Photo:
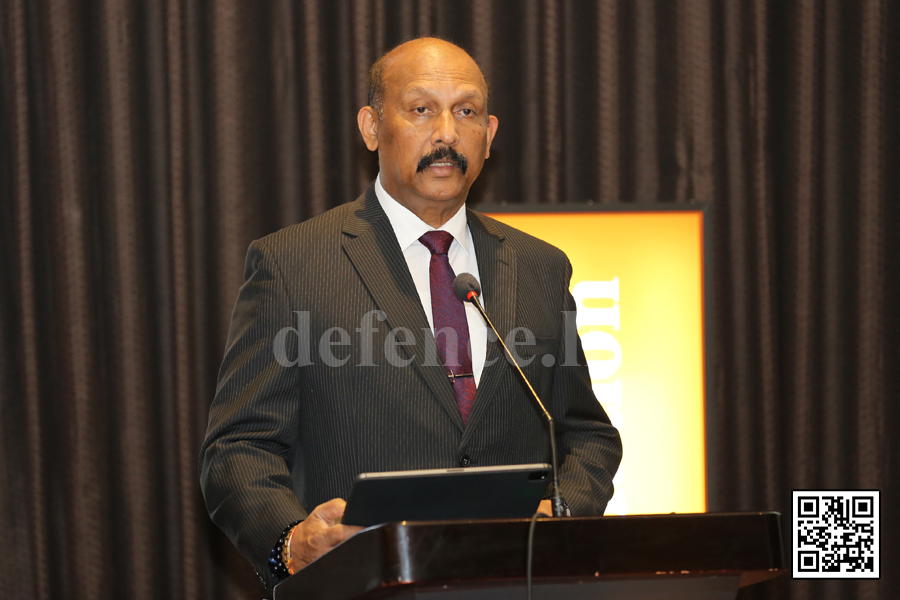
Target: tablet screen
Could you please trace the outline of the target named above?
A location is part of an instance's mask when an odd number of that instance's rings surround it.
[[[360,474],[354,483],[342,521],[343,524],[369,526],[388,522],[446,520],[465,520],[503,518],[527,518],[532,516],[545,496],[550,482],[550,467],[546,464],[528,464],[488,467],[477,467],[370,473]]]

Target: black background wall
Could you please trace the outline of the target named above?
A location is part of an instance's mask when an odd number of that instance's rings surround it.
[[[436,33],[469,49],[490,78],[500,129],[489,164],[470,195],[472,203],[713,202],[714,223],[715,391],[716,469],[711,476],[713,510],[778,510],[790,517],[790,491],[799,488],[881,488],[882,581],[795,583],[788,578],[762,586],[744,597],[807,599],[890,598],[898,587],[900,368],[898,305],[898,100],[900,5],[886,0],[728,0],[611,0],[383,1],[93,0],[77,3],[7,0],[0,4],[0,514],[0,594],[10,598],[259,598],[261,591],[249,567],[210,522],[201,503],[196,460],[246,248],[250,240],[355,198],[377,172],[356,131],[355,112],[365,101],[365,70],[381,52],[411,36]]]

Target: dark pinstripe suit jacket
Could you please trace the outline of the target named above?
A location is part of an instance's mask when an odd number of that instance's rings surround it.
[[[360,199],[251,243],[247,256],[245,278],[235,308],[200,461],[202,488],[210,515],[263,576],[268,576],[266,560],[282,529],[317,505],[335,497],[347,497],[355,476],[360,472],[453,467],[467,454],[473,466],[550,462],[546,426],[513,368],[503,360],[499,343],[489,341],[487,359],[468,424],[464,427],[444,368],[426,358],[436,356],[436,346],[414,284],[390,224],[371,187]],[[621,439],[592,393],[580,341],[577,345],[577,366],[565,366],[564,310],[574,311],[574,301],[567,290],[572,268],[561,250],[489,218],[468,210],[468,222],[475,245],[484,298],[495,325],[504,334],[517,326],[530,328],[537,344],[519,350],[537,357],[524,370],[556,421],[562,492],[574,514],[601,514],[613,492],[611,479],[621,459]],[[304,366],[284,367],[273,356],[273,340],[284,327],[298,327],[297,311],[309,311],[310,363]],[[328,366],[319,356],[319,341],[332,326],[349,332],[351,345],[328,347],[337,358],[350,357],[343,367]],[[399,358],[414,358],[409,366],[392,366],[382,350],[390,331],[403,327],[414,333],[416,343],[398,348]],[[363,315],[379,308],[387,320],[371,319],[374,331],[364,335]],[[546,354],[556,356],[557,364],[547,368],[539,358]]]

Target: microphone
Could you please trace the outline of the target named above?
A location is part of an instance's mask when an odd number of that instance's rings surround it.
[[[487,324],[497,336],[506,354],[518,372],[544,416],[548,424],[551,450],[551,462],[552,472],[551,495],[552,512],[554,517],[561,517],[565,515],[565,506],[560,493],[558,478],[557,457],[554,422],[552,418],[512,354],[506,345],[502,337],[491,321],[480,303],[481,286],[474,276],[468,273],[462,273],[454,279],[453,288],[456,295],[462,302],[469,302],[473,304]]]

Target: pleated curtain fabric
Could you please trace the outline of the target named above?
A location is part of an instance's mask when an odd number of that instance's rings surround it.
[[[781,510],[788,536],[792,488],[881,489],[882,579],[862,582],[775,581],[741,593],[741,598],[892,599],[900,587],[897,500],[900,490],[900,332],[898,174],[900,4],[883,0],[725,0],[605,0],[387,1],[88,0],[76,3],[41,0],[6,0],[0,4],[0,512],[4,542],[0,547],[0,594],[10,599],[256,599],[264,594],[250,568],[210,522],[200,496],[196,462],[249,241],[355,198],[375,176],[378,161],[361,144],[354,115],[366,98],[365,72],[381,52],[414,35],[438,35],[461,44],[480,62],[492,86],[491,111],[501,120],[491,157],[470,195],[472,203],[712,202],[713,369],[710,510]]]

